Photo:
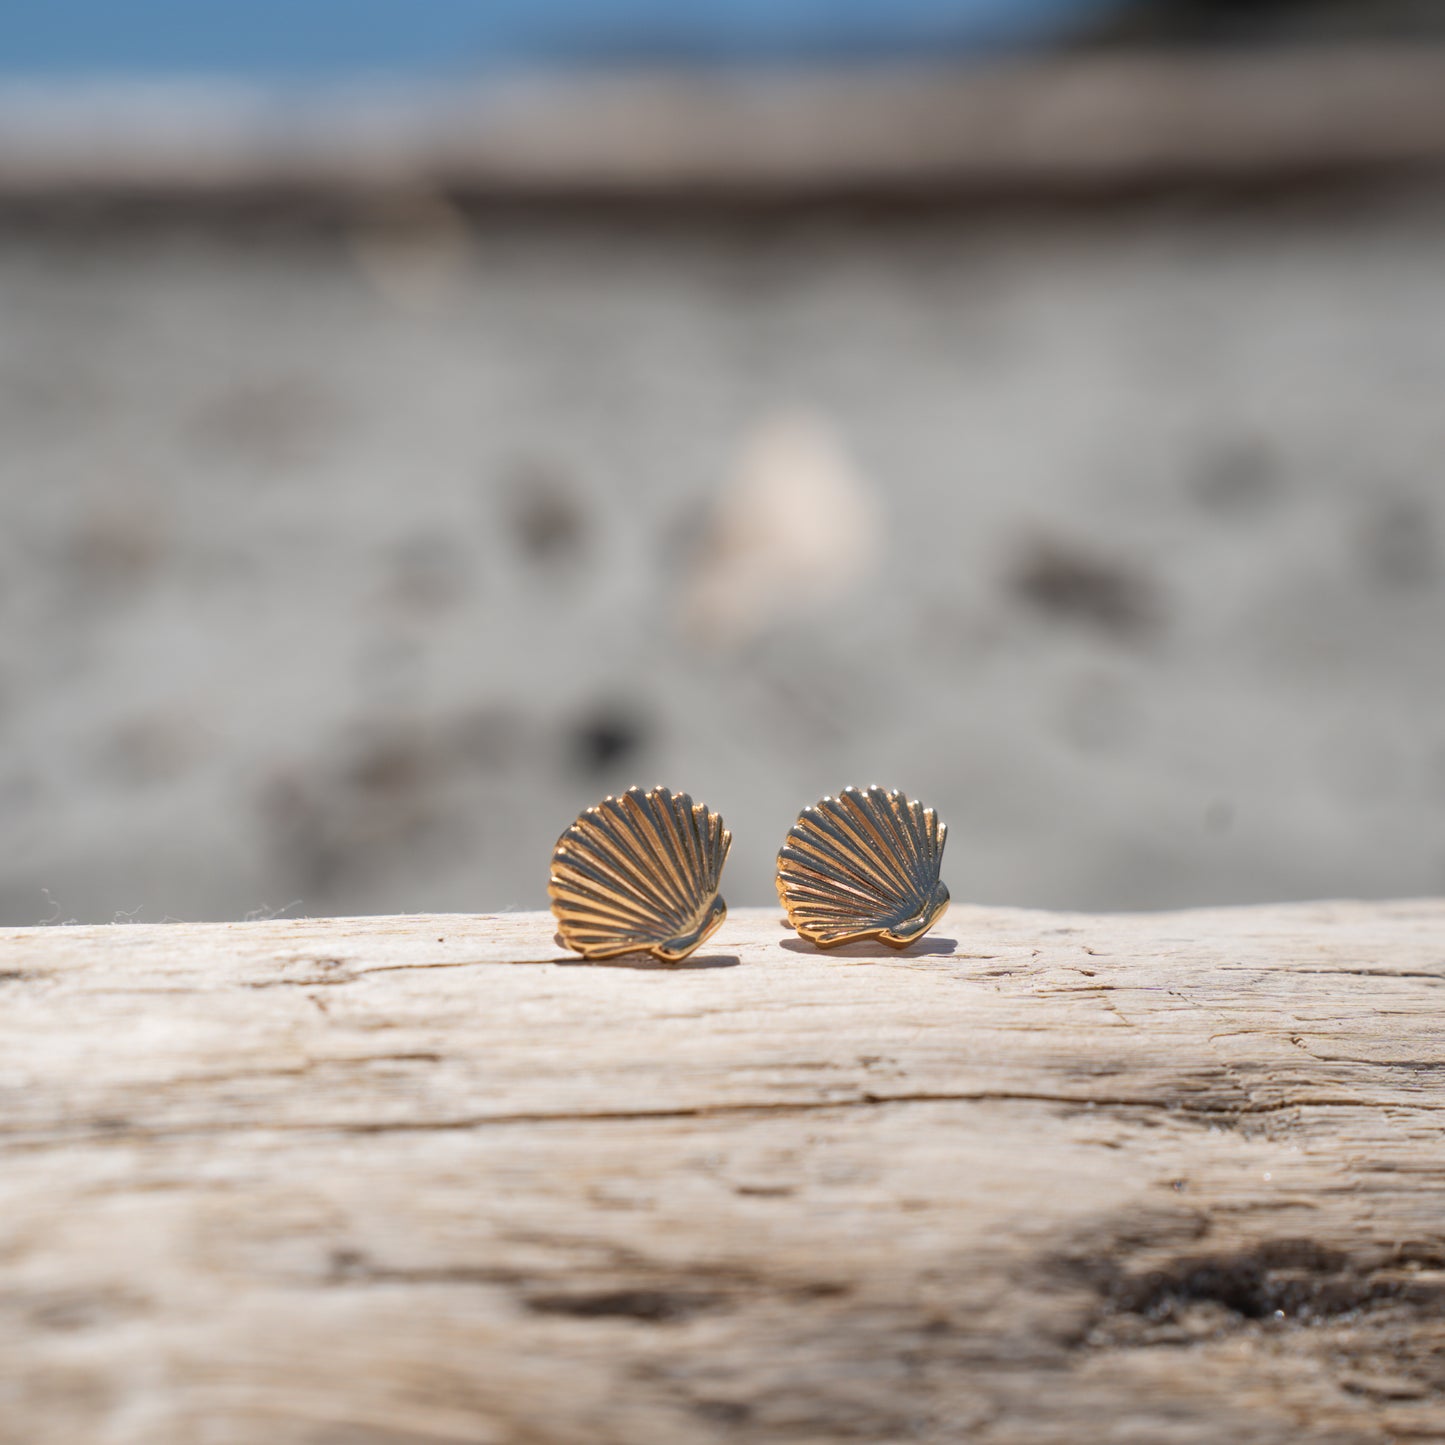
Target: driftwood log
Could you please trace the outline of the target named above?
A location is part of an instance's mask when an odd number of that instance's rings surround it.
[[[1108,918],[955,907],[932,936],[902,955],[858,946],[824,956],[784,930],[776,911],[741,911],[683,967],[585,965],[563,955],[543,914],[11,930],[0,935],[0,1433],[5,1445],[418,1445],[422,1442],[672,1445],[719,1441],[1244,1442],[1445,1441],[1445,903],[1319,904]]]
[[[1273,182],[1417,168],[1433,175],[1445,159],[1445,46],[1424,42],[1373,46],[1225,48],[1199,53],[1076,54],[987,66],[934,64],[788,69],[618,71],[613,67],[471,84],[368,88],[364,83],[279,98],[266,87],[179,84],[0,86],[0,198],[183,198],[298,193],[308,197],[397,199],[397,192],[613,200],[631,197],[780,201],[860,196],[935,199],[952,195],[1091,194],[1184,183]]]

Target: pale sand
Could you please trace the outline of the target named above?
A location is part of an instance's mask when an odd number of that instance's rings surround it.
[[[0,805],[0,922],[235,917],[261,907],[315,913],[539,907],[552,841],[583,804],[634,781],[685,787],[723,812],[736,837],[723,892],[736,905],[770,901],[772,857],[798,806],[851,782],[897,785],[937,805],[951,827],[945,875],[958,899],[1090,910],[1445,889],[1445,205],[1421,194],[882,219],[619,216],[464,219],[428,203],[382,226],[325,231],[187,222],[0,230]],[[756,605],[716,626],[717,550],[739,527],[709,522],[744,457],[791,424],[822,440],[820,496],[838,498],[841,586],[815,547],[790,588],[761,514]]]

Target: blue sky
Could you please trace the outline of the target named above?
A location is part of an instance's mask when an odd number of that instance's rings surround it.
[[[205,76],[306,79],[359,75],[456,75],[521,63],[622,59],[763,60],[955,53],[1040,40],[1110,8],[1109,0],[12,0],[0,6],[0,73],[24,76]]]

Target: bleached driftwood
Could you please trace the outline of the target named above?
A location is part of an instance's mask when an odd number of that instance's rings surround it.
[[[740,912],[684,967],[583,965],[561,954],[545,915],[419,917],[9,931],[0,936],[0,1433],[5,1445],[401,1445],[410,1442],[984,1441],[988,1443],[1445,1440],[1445,903],[1337,904],[1089,918],[956,906],[932,936],[902,955],[861,946],[825,956],[784,930],[775,911]]]
[[[921,64],[804,70],[578,72],[453,86],[325,88],[279,100],[272,89],[155,83],[0,86],[0,198],[170,194],[175,198],[300,189],[313,199],[433,188],[479,195],[800,199],[838,195],[909,196],[1109,191],[1164,183],[1271,180],[1417,167],[1433,173],[1445,158],[1445,46],[1423,43],[1193,53],[1076,54],[993,65]]]

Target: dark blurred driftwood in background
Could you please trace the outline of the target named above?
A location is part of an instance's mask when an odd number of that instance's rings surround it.
[[[1225,178],[1252,180],[1445,162],[1445,50],[1397,46],[1253,53],[1088,55],[968,67],[890,67],[793,73],[637,73],[494,81],[475,87],[340,87],[308,94],[158,86],[13,87],[0,93],[0,196],[65,194],[68,190],[210,193],[294,187],[332,191],[427,185],[494,194],[647,195],[797,198],[844,193],[927,197],[969,191],[1088,190]]]

